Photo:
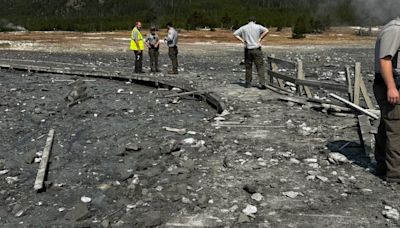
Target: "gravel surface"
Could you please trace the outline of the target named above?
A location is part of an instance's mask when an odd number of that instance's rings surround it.
[[[68,108],[64,98],[72,88],[68,84],[77,77],[6,70],[0,71],[0,135],[2,143],[0,151],[0,223],[4,227],[265,227],[398,227],[399,186],[387,184],[371,173],[372,164],[360,145],[356,118],[335,116],[278,100],[278,94],[254,88],[246,89],[240,85],[245,72],[240,64],[243,54],[238,46],[188,45],[181,47],[179,77],[201,89],[210,89],[216,92],[227,107],[226,113],[219,114],[204,102],[188,96],[178,99],[161,97],[178,91],[102,79],[85,78],[88,95],[99,95]],[[345,66],[360,62],[367,87],[371,86],[373,53],[371,47],[304,46],[303,47],[265,47],[266,53],[290,60],[303,59],[308,77],[344,84],[341,72]],[[1,50],[0,59],[21,59],[70,64],[82,64],[89,67],[117,69],[131,66],[132,53],[93,52],[89,53],[19,51]],[[50,127],[56,130],[45,191],[36,194],[33,189],[39,159]],[[164,73],[169,63],[166,53],[162,51],[161,60]],[[161,74],[155,77],[171,77]]]

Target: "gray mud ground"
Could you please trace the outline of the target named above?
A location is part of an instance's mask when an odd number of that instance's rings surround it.
[[[387,205],[399,210],[399,186],[387,184],[371,173],[371,163],[363,153],[358,136],[356,117],[338,117],[303,107],[279,101],[273,92],[242,88],[240,83],[243,76],[243,67],[239,65],[243,55],[239,47],[194,46],[188,45],[181,48],[180,63],[182,80],[190,81],[199,89],[213,89],[225,103],[230,114],[219,118],[223,122],[239,123],[250,127],[215,127],[217,112],[204,102],[186,96],[177,102],[160,97],[174,92],[124,82],[101,79],[87,82],[89,94],[94,95],[122,89],[130,93],[105,95],[87,100],[68,109],[63,98],[69,89],[67,81],[75,77],[4,70],[0,71],[0,176],[0,227],[310,227],[399,227],[398,221],[385,218],[382,213]],[[344,83],[338,72],[357,61],[362,63],[364,79],[370,88],[372,77],[372,49],[359,47],[346,48],[322,46],[305,48],[294,47],[266,48],[267,53],[286,59],[303,59],[307,74],[315,78],[331,80]],[[132,66],[130,53],[55,53],[1,50],[0,58],[49,61],[118,68]],[[45,192],[35,193],[32,189],[39,163],[31,163],[36,153],[42,151],[50,127],[56,131]],[[332,164],[327,159],[330,153],[336,152],[348,141],[349,145],[340,151],[350,162]],[[247,217],[242,211],[249,205],[255,206],[258,211]],[[162,127],[186,129],[186,135],[168,131]],[[163,72],[169,62],[165,53],[161,54]],[[83,196],[91,198],[91,202],[84,203],[80,200]]]

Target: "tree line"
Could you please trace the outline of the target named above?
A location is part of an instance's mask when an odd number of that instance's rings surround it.
[[[10,26],[4,26],[8,23],[21,26],[29,30],[56,30],[79,31],[99,31],[130,30],[136,20],[141,20],[146,28],[152,24],[162,27],[170,20],[179,28],[188,29],[194,29],[202,27],[234,29],[247,22],[248,16],[255,16],[258,22],[266,26],[279,28],[296,26],[305,32],[317,32],[322,31],[332,25],[352,25],[365,22],[363,16],[356,15],[352,0],[217,0],[154,0],[148,1],[136,0],[14,0],[0,0],[0,31],[10,30]]]

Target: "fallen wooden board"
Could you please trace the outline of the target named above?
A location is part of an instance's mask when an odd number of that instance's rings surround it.
[[[296,82],[296,78],[291,77],[286,75],[281,74],[277,72],[275,72],[271,70],[267,69],[267,72],[270,77],[272,76],[273,78],[282,79],[282,80],[294,83]]]
[[[34,190],[37,191],[43,189],[44,180],[46,175],[50,154],[52,147],[54,136],[54,129],[51,129],[49,132],[45,147],[43,151],[42,158],[41,162],[40,163],[38,171],[34,185]]]
[[[277,93],[284,95],[293,95],[293,92],[285,89],[278,86],[276,86],[272,84],[273,85],[266,85],[267,88]]]
[[[310,98],[292,97],[279,97],[279,99],[285,101],[292,102],[308,106],[312,108],[320,109],[324,109],[336,112],[349,112],[352,110],[346,107],[333,104],[332,104],[328,101],[327,100],[325,104],[324,101],[325,100],[314,99],[316,98]]]
[[[213,92],[209,90],[198,90],[196,91],[183,92],[181,93],[171,94],[163,96],[163,98],[177,97],[182,96],[191,95],[198,94],[202,94],[210,92]]]
[[[301,80],[297,79],[294,83],[297,85],[300,85],[312,87],[320,89],[322,88],[332,90],[343,92],[347,92],[348,89],[347,86],[340,84],[331,83],[327,82],[323,82],[314,80]]]
[[[307,86],[316,88],[321,89],[326,89],[338,91],[343,92],[347,92],[348,90],[347,86],[345,85],[332,83],[319,81],[313,80],[297,79],[293,77],[276,72],[272,71],[268,69],[267,71],[270,77],[272,76],[272,77],[293,83],[297,86]]]
[[[379,119],[380,118],[376,115],[359,106],[354,104],[349,101],[348,101],[343,98],[332,93],[329,93],[329,97],[330,96],[338,100],[343,102],[344,103],[357,110],[375,119]]]

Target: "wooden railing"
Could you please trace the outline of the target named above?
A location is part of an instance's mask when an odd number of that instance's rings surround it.
[[[360,96],[362,95],[368,109],[375,109],[369,95],[361,74],[361,63],[355,63],[355,79],[354,86],[352,83],[349,66],[346,67],[346,84],[342,84],[312,80],[307,80],[304,72],[303,63],[300,59],[294,62],[277,58],[273,55],[267,57],[268,65],[269,66],[267,70],[269,77],[270,85],[274,86],[286,91],[285,86],[285,82],[293,83],[296,87],[296,93],[299,97],[304,95],[308,98],[313,98],[313,94],[311,88],[318,90],[323,89],[333,92],[343,93],[347,93],[349,101],[350,101],[356,105],[360,105]],[[294,71],[296,76],[283,73],[278,69],[284,69]]]

